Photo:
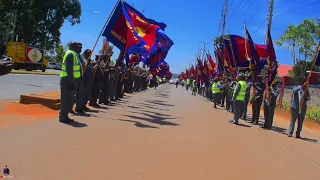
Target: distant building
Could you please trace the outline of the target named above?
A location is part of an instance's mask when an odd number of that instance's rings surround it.
[[[279,81],[283,82],[282,81],[285,77],[287,80],[285,84],[285,86],[290,86],[294,84],[291,82],[291,78],[289,74],[290,73],[288,72],[293,70],[293,66],[289,65],[281,64],[279,64],[278,71],[278,75]],[[310,79],[310,84],[313,85],[319,85],[320,81],[318,77],[319,74],[317,73],[312,73]]]

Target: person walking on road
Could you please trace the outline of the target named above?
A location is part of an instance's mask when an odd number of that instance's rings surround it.
[[[218,79],[216,76],[213,80],[213,83],[211,89],[213,94],[213,98],[214,108],[217,108],[217,105],[220,101],[221,103],[221,91],[222,87],[220,83],[219,81],[218,83]]]
[[[243,109],[245,105],[245,103],[246,87],[245,76],[241,74],[239,74],[238,78],[238,82],[235,88],[232,99],[232,102],[234,102],[234,120],[230,121],[231,124],[235,124],[238,125],[238,122],[240,118],[243,113]]]
[[[76,92],[78,83],[80,78],[81,78],[81,66],[76,52],[79,52],[79,43],[73,42],[71,42],[69,46],[69,50],[66,52],[62,61],[62,69],[60,75],[60,99],[60,104],[59,121],[63,123],[69,123],[73,121],[73,120],[68,117],[68,113],[72,112],[72,108],[74,103],[74,96]]]
[[[296,120],[298,119],[298,126],[296,132],[296,138],[301,138],[300,134],[302,130],[303,124],[307,110],[307,101],[309,101],[311,100],[310,95],[308,88],[308,84],[305,77],[303,77],[299,79],[300,84],[299,86],[295,86],[293,87],[293,91],[291,103],[291,124],[290,122],[288,137],[292,137]],[[302,101],[304,102],[301,108],[300,106]]]

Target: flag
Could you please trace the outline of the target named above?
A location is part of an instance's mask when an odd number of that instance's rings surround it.
[[[134,8],[127,3],[125,1],[124,4],[128,10],[136,14],[137,14],[137,15],[142,21],[146,21],[150,23],[150,24],[154,24],[158,26],[163,30],[165,30],[166,26],[166,24],[165,23],[154,21],[156,20],[146,18],[144,15]]]
[[[275,50],[274,49],[273,42],[271,36],[269,27],[268,26],[267,30],[266,47],[267,45],[268,53],[268,86],[269,86],[273,83],[276,78],[277,73],[278,65],[276,58]]]
[[[153,52],[155,45],[157,32],[160,28],[161,23],[157,23],[156,21],[140,16],[143,15],[126,3],[122,1],[117,2],[115,10],[111,16],[110,20],[107,25],[102,35],[105,37],[113,44],[122,51],[123,51],[127,54],[132,54],[136,53],[142,56],[147,57],[148,54]]]
[[[317,57],[315,59],[315,65],[320,66],[320,51],[319,50],[320,44],[319,42],[318,48],[318,52],[316,52],[317,54],[316,55]]]

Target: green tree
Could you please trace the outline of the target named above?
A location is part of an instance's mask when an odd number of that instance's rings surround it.
[[[314,53],[315,48],[317,44],[317,39],[319,39],[320,35],[320,18],[316,21],[313,19],[305,19],[302,23],[297,26],[293,25],[292,24],[288,26],[284,33],[276,42],[277,46],[283,47],[287,50],[288,50],[291,55],[293,62],[294,65],[301,60],[305,61],[310,61]]]
[[[64,55],[66,51],[66,48],[62,45],[58,45],[55,49],[56,56],[55,57],[56,62],[62,62]]]
[[[0,0],[0,22],[6,22],[2,20],[9,14],[11,17],[16,13],[16,25],[14,33],[18,37],[18,41],[21,41],[31,45],[38,46],[44,48],[53,52],[55,48],[60,44],[60,29],[64,23],[65,20],[67,20],[73,25],[80,23],[81,11],[81,5],[79,0],[53,0],[44,2],[43,0]],[[3,23],[9,25],[5,26],[0,24],[0,34],[5,34],[5,30],[3,30],[3,26],[7,29],[13,29],[13,18],[10,19],[11,23]]]

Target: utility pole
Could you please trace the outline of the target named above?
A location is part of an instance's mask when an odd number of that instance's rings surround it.
[[[226,19],[228,11],[228,0],[226,0],[222,7],[222,13],[221,17],[222,16],[221,24],[222,28],[221,26],[221,33],[223,37],[225,29],[226,23]]]
[[[13,28],[11,36],[11,41],[14,41],[14,35],[16,26],[17,12],[17,8],[14,12],[14,19],[13,24]]]
[[[274,0],[269,0],[269,6],[268,21],[268,26],[270,30],[271,28],[273,14],[274,4]]]

